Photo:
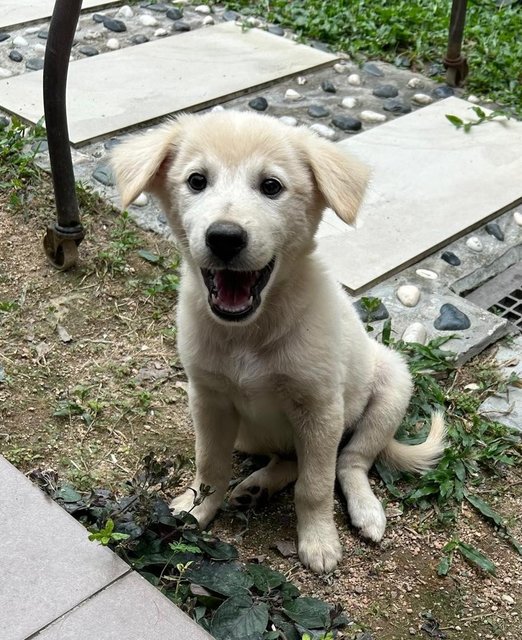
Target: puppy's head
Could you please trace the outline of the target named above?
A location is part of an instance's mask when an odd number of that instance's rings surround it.
[[[132,202],[142,190],[148,191],[159,197],[186,261],[198,276],[212,315],[224,322],[247,322],[258,315],[269,290],[278,277],[283,277],[297,257],[311,251],[322,211],[328,205],[348,224],[353,223],[366,185],[366,169],[331,143],[321,139],[307,129],[288,127],[274,118],[250,113],[227,111],[196,116],[186,115],[158,129],[138,136],[118,146],[113,153],[112,160],[124,207]]]

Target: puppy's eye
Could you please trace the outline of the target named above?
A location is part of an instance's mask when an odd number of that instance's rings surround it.
[[[198,192],[202,191],[206,188],[207,184],[207,180],[205,176],[199,173],[193,173],[188,177],[187,184],[193,191]]]
[[[273,198],[280,194],[283,189],[283,186],[280,181],[275,178],[266,178],[261,182],[260,189],[265,196]]]

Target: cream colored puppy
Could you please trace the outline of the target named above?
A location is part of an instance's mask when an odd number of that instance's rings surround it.
[[[221,506],[230,481],[233,449],[272,456],[270,463],[235,487],[230,499],[235,504],[252,504],[261,495],[272,494],[295,480],[299,557],[314,572],[332,572],[342,555],[333,516],[334,485],[336,474],[345,496],[352,523],[367,538],[379,542],[385,530],[386,516],[368,481],[368,471],[378,456],[399,468],[421,472],[433,465],[443,450],[444,425],[442,417],[435,413],[428,439],[421,445],[407,446],[393,439],[408,405],[413,385],[402,357],[369,338],[348,297],[316,254],[314,236],[326,205],[348,224],[353,222],[366,185],[366,170],[354,159],[305,128],[291,128],[268,116],[228,111],[201,115],[185,115],[155,131],[139,135],[115,148],[113,163],[125,207],[144,189],[159,197],[178,242],[184,262],[178,309],[178,349],[189,380],[189,401],[196,434],[196,477],[192,487],[172,502],[172,509],[191,512],[205,528]],[[194,508],[194,498],[202,485],[209,485],[213,492]]]

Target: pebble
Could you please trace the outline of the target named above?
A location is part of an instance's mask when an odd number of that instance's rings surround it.
[[[35,53],[41,53],[41,54],[45,53],[46,47],[45,45],[38,43],[32,46]]]
[[[0,129],[2,129],[10,125],[10,121],[7,117],[3,116],[0,116]]]
[[[38,31],[37,36],[38,38],[46,40],[48,37],[49,32],[48,31],[47,29],[42,29]]]
[[[298,121],[297,120],[297,119],[291,116],[282,116],[281,118],[280,116],[280,121],[289,126],[297,126]]]
[[[329,53],[331,52],[331,47],[326,43],[319,41],[315,40],[311,40],[309,44],[313,48]],[[293,35],[294,39],[295,39],[295,34]]]
[[[359,74],[350,74],[347,80],[350,85],[355,86],[360,86],[361,84],[361,78]]]
[[[158,25],[158,21],[155,17],[148,14],[143,14],[138,17],[138,22],[142,25],[148,27],[153,27]]]
[[[144,193],[140,193],[136,199],[131,204],[139,207],[143,207],[147,205],[149,200],[148,199],[147,195]]]
[[[433,96],[441,99],[449,97],[454,96],[455,92],[453,88],[447,85],[440,85],[433,90],[432,93]]]
[[[209,6],[207,5],[199,5],[195,7],[195,11],[198,13],[202,14],[207,15],[211,13],[211,10]]]
[[[515,601],[513,597],[508,594],[503,594],[501,597],[503,601],[510,605],[514,605],[515,603]]]
[[[379,306],[375,311],[371,313],[371,317],[370,319],[368,313],[362,305],[360,300],[358,300],[352,304],[360,318],[364,322],[368,322],[368,319],[370,322],[377,321],[386,319],[389,317],[389,313],[385,305],[381,302]]]
[[[172,29],[175,31],[184,32],[190,31],[191,30],[191,26],[187,23],[184,21],[180,20],[176,20],[173,25]]]
[[[106,16],[102,13],[95,13],[94,15],[93,13],[92,20],[96,23],[103,23],[107,16]]]
[[[416,89],[422,87],[424,83],[423,82],[421,78],[415,77],[413,78],[412,78],[408,81],[407,86],[412,89]]]
[[[1,32],[0,30],[0,42],[2,42],[10,38],[11,37],[10,34],[9,34],[5,32]]]
[[[248,102],[249,107],[257,111],[264,111],[268,108],[268,104],[267,100],[263,97],[255,97]]]
[[[272,25],[267,28],[268,32],[274,35],[280,36],[284,36],[285,32],[283,28],[278,25]]]
[[[103,22],[104,27],[111,31],[116,32],[125,32],[127,29],[125,24],[123,21],[112,18],[104,17]]]
[[[40,29],[41,28],[37,26],[35,27],[29,27],[24,30],[24,33],[29,34],[33,34],[37,33]]]
[[[12,76],[13,74],[10,70],[0,67],[0,78],[7,78]]]
[[[115,38],[111,38],[107,40],[106,45],[110,50],[116,50],[120,48],[120,44],[119,41]]]
[[[446,331],[464,330],[469,328],[471,324],[469,317],[452,304],[446,302],[440,309],[440,314],[434,322],[434,326],[437,330]]]
[[[492,235],[494,237],[498,240],[500,241],[504,241],[504,234],[501,229],[498,223],[492,222],[486,224],[485,228],[488,234]]]
[[[416,342],[420,344],[426,344],[426,340],[428,336],[428,332],[426,331],[426,327],[420,322],[413,322],[407,326],[402,335],[402,342]]]
[[[443,260],[452,266],[459,266],[461,263],[461,261],[456,254],[450,251],[445,251],[440,256],[442,260]]]
[[[393,98],[397,97],[399,93],[398,89],[394,86],[390,84],[379,84],[374,88],[373,92],[372,92],[374,96],[382,98]]]
[[[319,118],[326,117],[330,115],[330,111],[322,105],[318,104],[313,104],[308,108],[307,112],[309,116],[315,118]]]
[[[299,93],[296,91],[292,89],[288,89],[285,93],[284,98],[285,100],[292,101],[296,101],[301,100],[303,96]]]
[[[476,96],[472,94],[471,94],[467,97],[467,101],[473,104],[478,104],[480,101],[480,99]]]
[[[226,21],[231,21],[233,22],[240,18],[240,14],[237,12],[233,10],[226,10],[223,14],[222,18]]]
[[[136,34],[131,38],[131,42],[134,44],[142,44],[148,42],[149,42],[149,38],[143,34]]]
[[[333,68],[336,73],[342,74],[347,72],[348,68],[346,64],[338,63],[337,63],[333,65]]]
[[[320,123],[316,123],[312,125],[311,124],[310,129],[311,129],[323,137],[332,140],[336,137],[336,133],[334,129]]]
[[[354,117],[347,115],[337,115],[332,120],[332,124],[343,131],[360,131],[362,127],[362,124],[360,120]]]
[[[466,240],[466,246],[470,249],[476,252],[481,252],[483,249],[483,245],[480,239],[476,236],[472,236]]]
[[[368,62],[364,64],[362,68],[364,72],[375,77],[383,77],[384,73],[376,64],[371,62]]]
[[[519,211],[515,211],[513,215],[514,220],[517,225],[522,226],[522,213]]]
[[[105,149],[109,151],[116,147],[117,145],[121,143],[121,139],[119,138],[114,137],[107,140],[105,141],[103,145]]]
[[[350,109],[354,108],[357,104],[357,99],[353,97],[345,97],[341,102],[341,106],[345,108]]]
[[[44,58],[40,58],[36,57],[38,58],[29,58],[26,62],[26,68],[30,70],[39,70],[43,69],[44,65]]]
[[[92,174],[93,178],[102,184],[106,186],[114,186],[115,182],[114,176],[111,169],[108,165],[100,164],[95,169]]]
[[[20,62],[23,60],[23,56],[18,50],[14,49],[10,51],[9,56],[10,59],[15,62]]]
[[[300,77],[297,77],[296,81],[299,86],[302,86],[306,84],[307,82],[307,78],[303,76],[298,76]]]
[[[161,3],[152,3],[147,6],[147,9],[158,13],[165,13],[169,10],[169,6]]]
[[[421,105],[428,105],[432,103],[434,99],[430,96],[426,94],[420,93],[418,93],[413,95],[412,100],[414,102]]]
[[[89,57],[94,56],[99,54],[99,50],[94,47],[89,45],[84,45],[80,47],[79,46],[78,51],[82,54]]]
[[[411,66],[411,58],[408,56],[403,54],[399,54],[394,60],[395,67],[396,66],[402,68],[410,68]]]
[[[160,27],[154,31],[154,36],[157,37],[162,37],[167,36],[169,32],[164,28]]]
[[[203,25],[205,26],[209,26],[214,24],[215,22],[213,17],[211,16],[206,16],[203,20]]]
[[[321,87],[324,92],[331,93],[336,93],[336,88],[332,81],[328,80],[325,80],[321,82]]]
[[[211,112],[221,112],[225,111],[225,108],[221,105],[215,105],[215,106],[211,108]]]
[[[125,5],[121,7],[120,8],[115,15],[116,18],[121,18],[128,19],[133,17],[134,13],[132,9],[129,5]]]
[[[383,110],[388,111],[395,114],[406,114],[411,112],[412,110],[411,106],[401,98],[388,98],[383,101],[382,108],[383,106]]]
[[[22,36],[18,36],[13,39],[13,42],[12,42],[15,47],[23,47],[28,45],[28,41],[24,38]]]
[[[438,274],[435,272],[431,270],[421,268],[416,270],[416,274],[420,277],[431,280],[434,280],[438,278]]]
[[[404,306],[410,307],[414,307],[418,304],[420,297],[421,292],[417,286],[413,285],[401,285],[398,289],[396,293],[397,297]]]
[[[374,111],[368,110],[363,110],[359,115],[360,119],[364,122],[369,123],[380,123],[386,121],[386,115],[378,113]]]
[[[176,21],[176,20],[180,20],[183,16],[183,14],[181,10],[175,7],[173,7],[168,9],[166,13],[167,18]]]

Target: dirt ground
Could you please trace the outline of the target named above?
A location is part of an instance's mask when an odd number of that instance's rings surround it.
[[[148,451],[193,455],[193,440],[187,408],[186,380],[175,349],[175,277],[169,265],[177,260],[171,244],[120,219],[99,200],[84,218],[88,234],[80,249],[82,263],[73,271],[61,273],[48,266],[40,246],[44,226],[55,217],[50,182],[46,179],[30,193],[22,210],[12,211],[5,196],[0,195],[0,453],[24,472],[37,467],[52,468],[82,490],[97,486],[116,487],[133,473]],[[248,528],[229,511],[220,515],[213,530],[226,540],[237,542],[243,560],[264,555],[271,566],[291,576],[304,594],[340,604],[356,623],[343,636],[395,640],[410,638],[520,638],[522,634],[522,558],[472,510],[464,507],[452,529],[439,526],[432,512],[404,511],[375,477],[376,492],[387,503],[388,529],[381,546],[363,543],[348,525],[344,505],[337,501],[337,519],[345,554],[335,575],[322,579],[301,568],[291,546],[286,558],[273,545],[295,540],[295,520],[290,489],[248,518]],[[501,481],[485,480],[481,492],[506,519],[514,535],[522,539],[522,472],[512,468]],[[448,577],[440,578],[436,570],[443,546],[455,536],[487,553],[497,566],[497,577],[485,575],[456,556]],[[148,250],[145,260],[138,251]]]

